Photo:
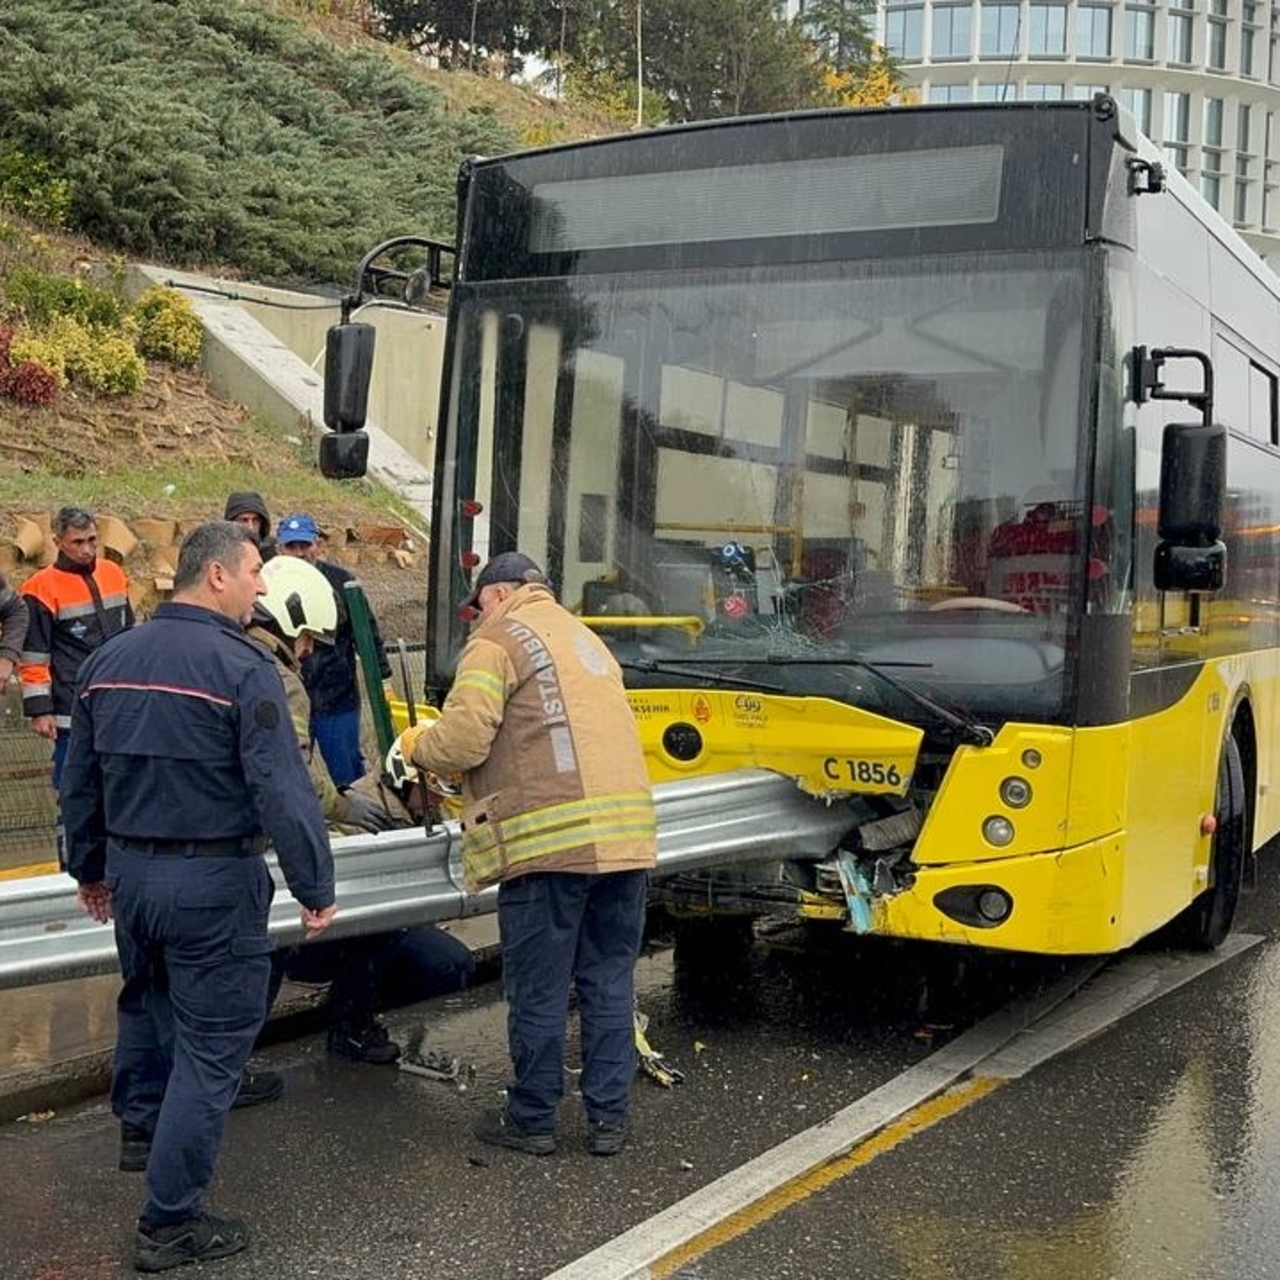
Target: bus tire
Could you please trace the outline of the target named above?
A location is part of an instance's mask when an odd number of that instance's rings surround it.
[[[1228,736],[1219,766],[1215,805],[1217,828],[1212,838],[1208,887],[1174,920],[1171,938],[1175,946],[1197,950],[1211,950],[1220,946],[1230,932],[1240,895],[1244,869],[1249,853],[1249,809],[1245,792],[1244,774],[1238,745],[1234,735]]]

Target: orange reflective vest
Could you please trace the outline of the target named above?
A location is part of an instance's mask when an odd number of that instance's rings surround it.
[[[60,555],[55,563],[35,572],[19,589],[28,606],[29,620],[19,670],[23,691],[23,713],[29,718],[52,714],[59,728],[68,728],[79,671],[85,659],[111,636],[134,625],[134,614],[128,595],[128,581],[122,569],[112,561],[99,558],[90,567],[78,567]]]

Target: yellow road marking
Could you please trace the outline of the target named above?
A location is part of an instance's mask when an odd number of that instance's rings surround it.
[[[993,1092],[1004,1082],[994,1078],[980,1078],[964,1082],[925,1102],[841,1156],[810,1172],[787,1183],[707,1229],[654,1262],[648,1272],[656,1279],[672,1276],[684,1265],[732,1241],[918,1134]]]
[[[10,868],[0,869],[0,880],[6,880],[57,873],[59,869],[58,863],[54,861],[27,865]]]

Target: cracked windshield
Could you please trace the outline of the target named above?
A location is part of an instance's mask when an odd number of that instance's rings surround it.
[[[1082,542],[1103,536],[1082,519],[1078,458],[1082,277],[1079,260],[1011,254],[977,260],[817,266],[774,278],[768,271],[685,274],[669,285],[660,276],[561,279],[497,293],[481,286],[463,299],[467,327],[480,353],[479,427],[488,440],[486,416],[522,419],[518,448],[506,422],[497,423],[496,457],[482,459],[478,490],[490,493],[488,534],[542,556],[564,601],[605,635],[634,685],[719,682],[799,694],[822,694],[915,722],[924,714],[913,692],[993,718],[1054,717],[1062,705],[1073,601],[1085,599]],[[499,383],[522,412],[502,413]]]

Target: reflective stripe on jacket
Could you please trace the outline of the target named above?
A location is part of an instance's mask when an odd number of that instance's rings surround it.
[[[59,727],[69,727],[75,690],[83,661],[110,637],[133,626],[134,614],[128,596],[128,581],[122,569],[111,560],[99,557],[91,567],[78,567],[60,555],[54,564],[37,571],[20,587],[28,606],[29,619],[19,672],[23,688],[23,711],[28,718],[53,714]],[[91,578],[99,599],[90,588]]]
[[[619,669],[603,642],[556,602],[545,585],[526,584],[474,632],[460,658],[455,679],[438,721],[417,741],[413,762],[443,775],[463,774],[463,857],[468,884],[477,887],[537,870],[593,873],[650,868],[656,862],[656,825],[647,768]]]

